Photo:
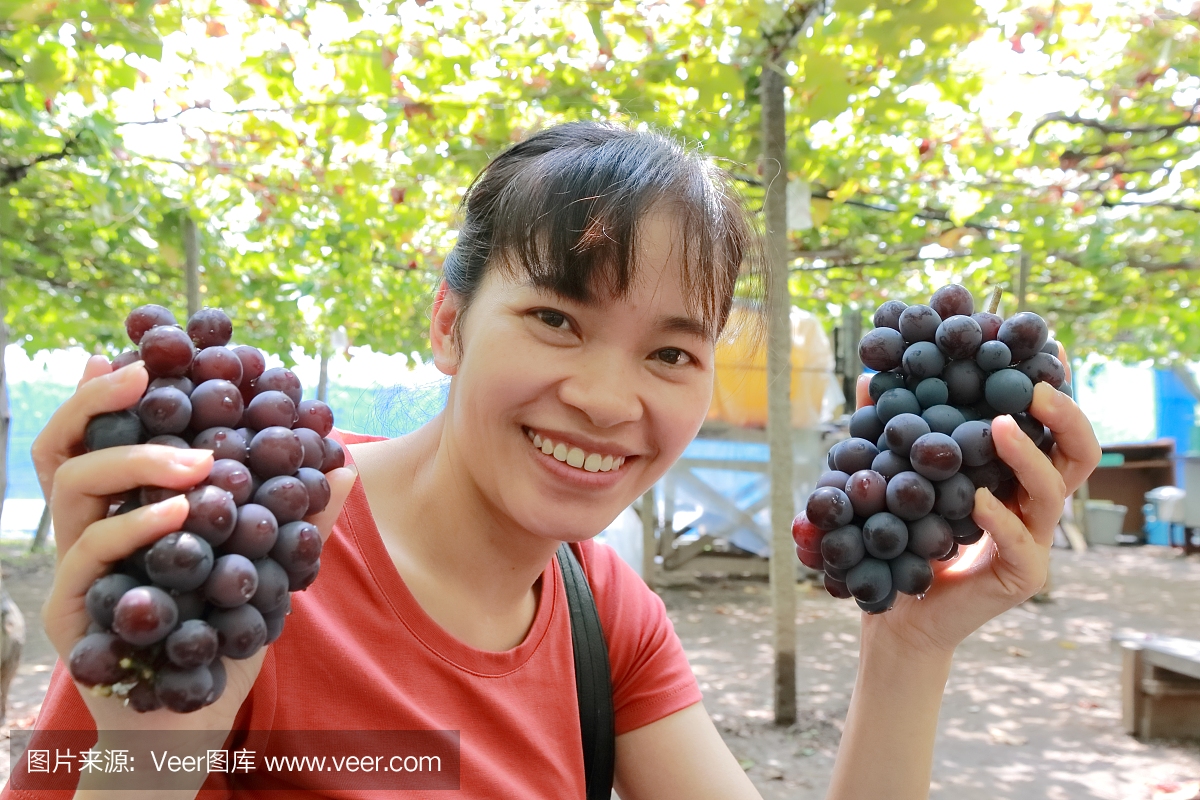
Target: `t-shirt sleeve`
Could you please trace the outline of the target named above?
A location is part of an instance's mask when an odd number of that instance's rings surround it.
[[[702,700],[701,691],[661,599],[608,545],[587,541],[580,547],[585,569],[596,599],[608,649],[612,679],[616,734],[620,735],[656,721]]]

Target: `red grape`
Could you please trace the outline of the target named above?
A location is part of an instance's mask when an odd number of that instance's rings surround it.
[[[819,552],[820,542],[825,532],[808,521],[807,516],[803,512],[794,518],[792,525],[792,538],[799,549],[810,552]]]
[[[254,390],[255,394],[270,390],[280,391],[287,395],[298,406],[302,400],[302,387],[300,382],[293,372],[285,368],[279,367],[265,370],[259,377],[254,380]]]
[[[830,531],[847,524],[853,519],[853,509],[849,499],[843,490],[833,487],[823,487],[814,491],[809,497],[806,508],[806,517],[813,524],[824,531]]]
[[[908,307],[904,302],[897,300],[889,300],[880,305],[876,310],[873,317],[873,323],[876,328],[885,327],[894,329],[899,331],[899,320],[901,313]]]
[[[859,345],[859,354],[860,360],[867,368],[883,371],[894,369],[900,365],[904,350],[904,338],[900,332],[888,327],[874,329],[864,336]]]
[[[250,559],[238,554],[229,554],[219,557],[203,587],[206,599],[220,608],[235,608],[249,601],[258,589],[258,573]]]
[[[1039,316],[1031,312],[1019,312],[1003,322],[996,337],[1009,347],[1014,361],[1023,361],[1038,353],[1048,340],[1048,331],[1045,321]]]
[[[266,370],[266,362],[261,352],[256,348],[250,346],[243,345],[232,348],[232,351],[241,361],[243,371],[240,386],[245,396],[249,398],[253,396],[252,383]]]
[[[115,634],[104,632],[87,634],[73,647],[68,659],[68,665],[71,676],[78,682],[86,686],[108,685],[119,682],[128,675],[129,670],[120,664],[129,654],[129,645]]]
[[[140,345],[140,353],[148,371],[152,377],[176,377],[185,375],[190,367],[194,356],[194,348],[186,333],[177,327],[167,326],[152,327],[142,338]]]
[[[305,400],[298,404],[297,408],[298,416],[295,426],[310,429],[316,432],[319,436],[324,437],[329,435],[333,428],[333,412],[327,404],[318,400]]]
[[[213,346],[205,349],[196,354],[192,364],[190,374],[193,381],[198,384],[211,380],[227,380],[236,385],[241,383],[243,372],[242,361],[229,349],[222,346]]]
[[[306,515],[309,504],[308,492],[303,482],[291,475],[281,475],[265,480],[255,493],[253,501],[271,511],[280,525],[300,520]]]
[[[223,346],[228,343],[232,335],[232,322],[222,309],[205,307],[199,310],[187,321],[187,333],[196,346],[200,348]]]
[[[903,472],[892,478],[888,483],[886,495],[888,511],[905,521],[912,521],[924,517],[932,510],[935,500],[935,489],[929,480],[915,472]]]
[[[963,315],[970,317],[974,311],[974,304],[972,295],[966,288],[958,284],[949,284],[934,291],[929,306],[944,320],[956,315]]]
[[[233,532],[237,518],[237,507],[233,493],[211,484],[196,488],[187,494],[189,505],[189,514],[183,526],[184,530],[197,534],[212,546],[219,546],[225,542]]]
[[[821,540],[821,555],[826,564],[845,570],[851,569],[862,560],[866,553],[861,531],[856,525],[845,525],[829,532]]]
[[[257,589],[248,602],[266,616],[271,612],[283,609],[287,603],[289,578],[287,572],[275,560],[268,558],[263,558],[254,562],[254,566],[257,572]]]
[[[318,562],[322,549],[322,543],[318,529],[309,522],[297,521],[280,526],[278,537],[269,555],[276,561],[290,574],[305,572]]]
[[[293,475],[303,462],[304,450],[300,439],[291,429],[280,426],[272,426],[259,431],[250,443],[248,464],[257,476],[264,479],[281,475]]]
[[[179,713],[186,713],[197,710],[205,705],[213,687],[212,674],[205,664],[191,669],[183,669],[172,664],[167,664],[156,671],[155,678],[155,691],[160,701],[168,708]]]
[[[232,460],[244,463],[248,457],[248,445],[240,432],[229,427],[213,427],[201,431],[192,441],[192,447],[199,449],[205,449],[213,451],[215,460]]]
[[[94,622],[105,628],[111,627],[113,615],[113,610],[123,594],[141,584],[131,576],[120,573],[111,573],[96,580],[88,590],[85,597],[85,604],[88,612]]]
[[[271,512],[263,506],[253,503],[247,503],[238,508],[237,522],[233,534],[223,545],[224,552],[239,554],[253,560],[265,556],[275,544],[279,529],[277,521]]]
[[[240,392],[235,384],[226,380],[217,379],[207,381],[198,385],[192,393],[191,397],[192,407],[191,427],[197,431],[220,426],[232,428],[240,426],[244,408],[243,400]]]
[[[933,481],[947,480],[958,472],[962,464],[962,453],[960,447],[951,436],[941,433],[927,433],[916,440],[911,449],[910,458],[914,471]]]
[[[218,633],[220,654],[235,659],[243,659],[251,657],[265,644],[267,636],[266,624],[260,612],[248,603],[232,609],[220,609],[210,612],[206,620]]]
[[[136,345],[140,344],[146,332],[156,326],[176,326],[176,321],[171,312],[162,306],[154,304],[147,304],[134,309],[127,317],[125,321],[126,331],[131,341]]]
[[[176,591],[187,592],[197,588],[205,582],[213,566],[213,550],[205,539],[189,532],[169,533],[152,545],[145,558],[146,570],[151,579],[156,585]]]
[[[126,642],[138,646],[144,646],[154,644],[164,639],[174,627],[178,618],[178,610],[172,598],[163,590],[153,586],[138,586],[124,593],[114,608],[112,630]]]
[[[191,619],[184,622],[168,636],[165,642],[165,653],[172,664],[183,669],[190,669],[211,663],[217,657],[218,639],[216,631],[201,619]]]
[[[114,372],[124,367],[141,360],[140,353],[136,350],[122,352],[112,359],[112,368]]]
[[[345,452],[340,443],[331,438],[327,437],[324,440],[324,459],[320,469],[321,472],[326,473],[338,468],[345,466],[346,460]]]
[[[244,421],[251,428],[257,430],[275,426],[291,428],[297,424],[297,409],[295,404],[285,393],[274,390],[268,390],[259,393],[252,399],[246,407]]]
[[[188,426],[193,411],[189,397],[177,389],[169,387],[163,387],[148,391],[138,404],[138,415],[147,433],[152,436],[182,433]]]
[[[309,499],[307,510],[303,516],[307,517],[319,513],[325,509],[329,502],[331,495],[331,489],[325,475],[315,468],[301,467],[297,472],[295,477],[303,483]]]
[[[219,459],[214,462],[207,479],[208,483],[226,491],[231,495],[235,505],[242,505],[249,501],[252,496],[252,478],[249,468],[239,461],[234,459]]]
[[[985,312],[978,312],[970,316],[980,325],[983,337],[982,341],[987,342],[995,340],[1003,321],[1001,317],[993,313]]]
[[[882,475],[872,470],[867,469],[856,472],[849,478],[845,487],[845,491],[850,500],[856,516],[865,518],[884,510],[886,506],[886,480]]]

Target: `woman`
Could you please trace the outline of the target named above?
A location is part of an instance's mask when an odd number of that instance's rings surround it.
[[[461,731],[461,797],[580,798],[584,792],[569,624],[554,555],[561,542],[577,543],[608,642],[616,720],[616,789],[623,799],[755,798],[758,794],[717,733],[659,599],[609,550],[589,541],[670,467],[699,429],[712,397],[714,343],[729,313],[737,277],[753,237],[741,211],[714,168],[661,137],[607,125],[576,123],[549,129],[499,155],[474,183],[465,203],[465,219],[432,310],[431,343],[436,366],[452,378],[447,408],[423,429],[391,441],[344,434],[352,465],[330,475],[335,500],[316,521],[327,540],[318,582],[296,598],[283,637],[250,660],[228,661],[229,685],[218,703],[189,715],[132,713],[111,699],[79,693],[59,665],[38,726],[208,730],[217,740],[240,730],[409,729]],[[1033,594],[1045,581],[1051,534],[1066,496],[1090,473],[1100,454],[1087,420],[1068,397],[1039,385],[1031,410],[1057,437],[1053,464],[1005,417],[994,422],[996,448],[1024,486],[1011,510],[980,489],[974,519],[992,534],[940,578],[922,601],[904,596],[888,614],[863,618],[861,665],[829,796],[915,798],[927,795],[938,708],[955,646],[982,623]],[[103,358],[92,358],[77,393],[54,416],[33,451],[58,534],[60,564],[43,619],[51,639],[63,658],[88,627],[82,595],[109,564],[182,524],[188,507],[179,497],[106,521],[107,496],[147,483],[181,489],[202,481],[212,463],[207,454],[146,445],[79,454],[87,418],[132,404],[147,384],[139,364],[114,372]]]

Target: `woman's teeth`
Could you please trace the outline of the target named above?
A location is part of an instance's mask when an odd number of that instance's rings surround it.
[[[581,449],[577,447],[569,447],[562,443],[555,443],[551,440],[529,431],[528,435],[534,445],[547,455],[551,455],[558,460],[566,463],[570,466],[590,472],[606,472],[617,469],[624,463],[625,457],[617,457],[595,453],[587,454]]]

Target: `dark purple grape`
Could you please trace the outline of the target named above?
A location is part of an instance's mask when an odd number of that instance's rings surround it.
[[[1072,399],[1074,396],[1072,385],[1069,381],[1065,381],[1062,385],[1058,387],[1058,391],[1066,395]]]
[[[849,432],[851,437],[863,439],[873,442],[883,433],[883,422],[879,419],[874,405],[868,405],[857,410],[851,417],[849,424]]]
[[[240,506],[249,501],[252,496],[252,478],[249,468],[239,461],[234,459],[219,459],[214,462],[206,481],[211,485],[224,490],[231,495],[235,506]]]
[[[873,317],[873,324],[875,328],[887,327],[899,331],[899,321],[901,313],[908,307],[904,302],[897,300],[889,300],[880,305],[876,310]]]
[[[975,486],[966,474],[958,473],[949,478],[935,483],[935,498],[934,512],[948,520],[957,520],[969,516],[974,508]]]
[[[1040,352],[1017,365],[1017,369],[1027,376],[1033,383],[1044,382],[1056,388],[1062,385],[1066,379],[1065,368],[1056,356]]]
[[[87,424],[85,431],[85,447],[89,452],[113,447],[138,444],[143,439],[143,428],[138,414],[128,409],[126,410],[101,414],[91,418]]]
[[[300,440],[303,448],[303,457],[302,466],[318,470],[324,461],[324,440],[312,429],[297,427],[292,430]]]
[[[969,316],[956,315],[948,318],[944,318],[935,335],[936,344],[948,359],[963,359],[975,357],[983,340],[983,334],[978,322]]]
[[[141,507],[140,498],[137,494],[135,496],[127,499],[118,506],[109,516],[119,516],[128,513]]]
[[[272,426],[259,431],[250,443],[248,463],[254,473],[260,478],[265,479],[281,475],[293,475],[302,464],[304,455],[303,446],[298,436],[291,429],[280,426]]]
[[[962,413],[952,406],[946,405],[935,405],[926,409],[921,416],[929,426],[930,431],[951,435],[955,429],[966,421]]]
[[[892,591],[892,581],[891,574],[887,561],[866,557],[847,572],[846,586],[853,596],[860,601],[866,603],[876,603],[886,598]]]
[[[227,683],[227,671],[220,657],[217,657],[208,667],[212,676],[213,688],[206,700],[206,705],[212,704],[222,696]]]
[[[836,580],[844,583],[847,570],[840,569],[827,564],[825,568],[825,574],[835,579]]]
[[[1008,367],[1011,363],[1011,354],[1007,346],[1002,342],[993,340],[983,343],[976,354],[976,362],[981,369],[991,372]]]
[[[889,480],[901,472],[911,471],[911,463],[905,458],[899,456],[887,449],[882,449],[879,454],[872,463],[871,469]]]
[[[297,409],[299,418],[295,426],[313,430],[321,437],[328,436],[334,427],[334,418],[332,410],[326,403],[318,400],[305,400],[298,404]]]
[[[122,352],[112,359],[112,371],[116,371],[141,360],[140,352],[136,350]]]
[[[274,390],[268,390],[257,393],[246,408],[244,420],[248,426],[256,430],[261,430],[269,427],[276,426],[291,428],[296,424],[298,417],[296,405],[287,395],[282,392]]]
[[[214,460],[232,460],[244,463],[248,457],[248,444],[238,431],[228,427],[221,426],[205,429],[195,436],[192,441],[192,447],[199,449],[206,449],[214,452]]]
[[[899,592],[910,595],[917,596],[921,595],[929,589],[933,581],[933,574],[932,569],[928,561],[911,552],[904,552],[888,562],[891,573],[893,586]]]
[[[120,573],[111,573],[96,580],[88,590],[85,597],[85,604],[91,619],[105,629],[110,628],[113,620],[113,610],[123,594],[139,585],[139,581],[131,576]]]
[[[985,488],[995,493],[999,484],[1011,478],[1011,469],[1001,461],[993,460],[979,466],[964,466],[961,473],[966,475],[976,487]]]
[[[878,453],[878,449],[875,444],[864,439],[851,438],[838,443],[834,457],[836,469],[851,475],[860,470],[869,469],[872,462]]]
[[[980,325],[984,343],[995,340],[1003,321],[1001,317],[993,313],[985,312],[978,312],[970,316]]]
[[[266,644],[268,645],[276,641],[283,632],[286,619],[286,614],[275,612],[273,613],[264,614],[264,621],[267,627],[267,635]]]
[[[943,518],[935,514],[930,514],[909,523],[909,535],[908,550],[923,558],[930,560],[940,559],[951,551],[954,543],[950,524]]]
[[[295,477],[303,483],[308,495],[309,501],[307,511],[303,516],[307,517],[322,512],[328,504],[331,497],[331,488],[323,473],[316,469],[302,466],[297,472]]]
[[[147,444],[152,444],[172,447],[179,449],[191,449],[191,445],[186,441],[178,436],[167,434],[155,436],[147,440]]]
[[[315,580],[319,572],[319,561],[309,569],[301,572],[293,573],[289,572],[289,592],[305,591]]]
[[[322,547],[322,543],[318,529],[312,524],[302,521],[297,521],[281,526],[276,542],[269,555],[290,574],[303,573],[318,562]]]
[[[908,530],[904,521],[890,512],[880,512],[870,516],[863,525],[863,536],[866,552],[875,558],[887,560],[895,557],[904,551],[908,542]]]
[[[832,596],[839,599],[848,599],[852,596],[846,584],[834,578],[826,572],[823,577],[823,585],[827,592]]]
[[[217,559],[207,580],[204,585],[205,598],[214,605],[221,608],[235,608],[249,601],[254,595],[258,587],[258,573],[252,561],[241,555],[230,553]]]
[[[206,610],[206,603],[202,589],[173,595],[178,611],[178,618],[180,623],[201,618]]]
[[[228,553],[239,554],[251,560],[265,556],[275,544],[279,529],[277,521],[271,512],[263,506],[250,502],[238,508],[237,522],[233,533],[223,546],[223,550]]]
[[[125,319],[125,328],[130,339],[135,345],[139,345],[147,331],[154,327],[161,326],[176,326],[176,320],[169,310],[159,305],[153,304],[148,304],[135,308]]]
[[[138,586],[124,593],[114,608],[112,629],[115,633],[127,642],[136,646],[145,646],[157,643],[167,636],[177,623],[178,611],[173,599],[163,590],[153,586]]]
[[[893,607],[897,597],[897,592],[893,587],[893,591],[885,598],[875,603],[865,603],[861,600],[855,599],[856,603],[863,612],[869,615],[874,615],[886,612]]]
[[[855,515],[861,517],[868,517],[881,511],[886,507],[886,480],[881,474],[869,469],[865,469],[853,473],[846,483],[845,490],[851,502]]]
[[[955,520],[949,520],[953,537],[956,543],[962,546],[969,546],[974,544],[982,538],[983,532],[970,516]]]
[[[129,670],[121,665],[122,660],[128,657],[130,650],[128,643],[112,633],[100,632],[86,635],[73,647],[68,658],[68,665],[71,676],[79,683],[87,687],[109,685],[120,682],[129,675]]]
[[[192,619],[184,622],[166,638],[164,649],[167,657],[172,664],[182,669],[191,669],[211,663],[217,657],[218,639],[216,631],[201,619]]]
[[[940,375],[946,363],[946,359],[935,343],[924,341],[920,341],[912,344],[905,350],[902,359],[903,367],[909,379],[916,380],[918,384],[922,380]]]
[[[946,404],[949,396],[947,384],[938,377],[930,377],[920,381],[914,392],[923,410],[931,407]]]
[[[150,505],[162,502],[172,497],[178,496],[184,493],[183,491],[162,487],[143,486],[139,489],[138,502],[142,506]]]
[[[980,416],[973,406],[954,406],[955,410],[959,412],[963,417],[964,421],[976,421],[980,420]],[[983,421],[990,421],[990,419]]]
[[[877,403],[883,394],[890,389],[903,389],[905,385],[904,377],[898,373],[892,372],[878,372],[871,376],[868,387],[868,392],[872,401]]]
[[[285,368],[279,367],[265,370],[254,382],[255,395],[267,391],[281,391],[289,397],[297,407],[302,401],[302,385],[294,373]]]
[[[926,378],[906,373],[908,371],[902,368],[901,372],[905,374],[905,388],[909,391],[915,393],[920,383]]]
[[[861,363],[871,369],[882,371],[892,370],[899,366],[905,351],[905,345],[904,338],[899,331],[888,327],[876,328],[864,335],[859,344],[859,355]]]
[[[179,713],[188,713],[197,710],[205,705],[207,698],[212,690],[212,674],[205,664],[191,669],[182,669],[171,664],[167,664],[156,671],[155,678],[155,692],[165,707]]]
[[[149,329],[142,338],[140,345],[140,354],[151,377],[174,377],[186,375],[194,356],[194,348],[186,333],[177,327],[169,326],[160,326]]]
[[[266,625],[260,612],[248,603],[231,609],[218,609],[210,612],[206,620],[218,633],[220,654],[234,659],[244,659],[252,656],[265,645],[267,634]]]
[[[187,323],[186,332],[198,348],[205,348],[223,346],[228,343],[232,335],[232,322],[222,309],[207,307],[201,309],[191,316]]]
[[[266,616],[271,613],[284,607],[288,598],[288,588],[289,580],[287,572],[276,562],[268,557],[254,561],[254,566],[257,572],[257,588],[249,602]]]
[[[959,554],[959,543],[954,541],[949,552],[937,560],[944,562],[954,560]]]
[[[298,478],[290,475],[281,475],[265,480],[255,493],[253,501],[271,511],[280,525],[300,520],[306,515],[309,503],[309,499],[306,487]]]
[[[1003,322],[996,337],[1010,348],[1013,360],[1018,362],[1029,358],[1041,350],[1049,338],[1045,321],[1033,312],[1019,312]]]
[[[1049,337],[1046,342],[1041,348],[1040,352],[1059,358],[1061,354],[1059,343],[1054,338]]]
[[[846,571],[852,568],[862,560],[866,553],[861,530],[855,525],[845,525],[828,532],[821,540],[821,554],[825,563]]]
[[[979,467],[996,458],[996,452],[992,434],[990,422],[979,420],[965,422],[956,429],[952,435],[955,442],[959,445],[962,457],[962,463],[969,467]]]
[[[876,448],[880,453],[888,449],[888,445],[885,433],[880,436],[876,444]]]
[[[150,579],[145,569],[144,558],[149,549],[149,545],[139,548],[121,561],[119,567],[120,571],[133,577],[141,583],[149,583]]]
[[[898,388],[889,390],[882,395],[876,403],[877,415],[885,424],[894,417],[900,414],[907,413],[919,415],[921,411],[921,406],[914,393],[906,389]]]
[[[164,387],[147,392],[138,404],[138,415],[147,434],[154,436],[182,433],[188,426],[192,411],[191,403],[187,395],[174,388]]]
[[[1034,444],[1040,448],[1044,436],[1044,432],[1048,429],[1038,420],[1028,413],[1012,414],[1012,417],[1019,427]]]
[[[938,289],[934,293],[929,304],[937,313],[944,320],[956,315],[964,315],[969,318],[974,313],[974,302],[970,291],[960,284],[949,284]]]
[[[204,539],[190,532],[169,533],[152,545],[145,558],[146,570],[152,580],[161,587],[181,592],[187,592],[202,586],[213,566],[213,553],[211,545]]]
[[[962,465],[962,455],[960,447],[950,435],[930,432],[917,439],[912,446],[909,457],[915,471],[932,481],[944,481],[957,473]]]
[[[1055,438],[1053,433],[1050,428],[1043,426],[1043,436],[1039,448],[1043,453],[1050,455],[1055,442]]]
[[[888,482],[887,493],[887,501],[888,511],[906,521],[916,520],[929,514],[935,502],[935,491],[931,482],[916,472],[905,472],[897,475]]]
[[[933,342],[938,328],[942,321],[940,316],[928,305],[910,305],[902,312],[899,319],[899,330],[905,341],[911,343],[921,341]]]
[[[198,352],[191,367],[190,376],[197,385],[212,380],[225,380],[237,385],[241,384],[243,371],[242,362],[229,348],[221,346],[212,346]]]
[[[229,539],[234,529],[237,518],[237,504],[232,493],[213,484],[209,484],[197,488],[187,493],[189,508],[189,514],[183,526],[184,530],[195,534],[202,538],[211,546],[219,546]]]
[[[155,378],[149,382],[147,391],[167,387],[176,389],[189,396],[194,389],[194,384],[189,378],[181,376],[176,377],[161,377]]]
[[[326,437],[324,440],[324,460],[320,468],[320,472],[327,473],[338,468],[345,466],[346,460],[345,452],[341,444],[332,438]]]
[[[263,374],[266,368],[266,361],[262,353],[256,348],[244,345],[232,348],[232,352],[238,357],[242,364],[243,376],[238,388],[243,389],[243,393],[248,399],[254,395],[252,388],[253,381]]]
[[[817,488],[809,497],[806,506],[806,516],[812,523],[822,530],[829,531],[849,523],[853,517],[853,508],[843,489],[832,487]]]
[[[950,404],[956,406],[972,405],[980,400],[983,395],[984,382],[987,376],[974,360],[951,361],[943,371],[941,377],[946,382],[949,393]]]
[[[155,691],[153,683],[149,680],[143,678],[131,688],[126,697],[129,706],[140,713],[145,713],[162,708],[162,703]]]
[[[1014,480],[1010,479],[1001,482],[993,492],[994,496],[1002,502],[1008,502],[1015,499],[1017,493],[1018,483]]]
[[[992,373],[986,380],[985,394],[988,404],[1003,414],[1014,414],[1027,410],[1033,398],[1033,385],[1029,378],[1018,370],[1010,368]]]
[[[844,490],[846,484],[850,477],[847,473],[837,470],[829,470],[821,474],[813,488],[832,487]]]
[[[907,458],[911,460],[910,451],[914,442],[919,438],[931,432],[929,426],[922,417],[911,413],[904,413],[896,416],[889,420],[885,427],[884,436],[890,451],[903,458]]]
[[[234,428],[240,425],[244,409],[243,399],[236,385],[226,380],[210,380],[198,385],[191,395],[192,411],[191,427],[197,431],[215,427],[223,427]]]

